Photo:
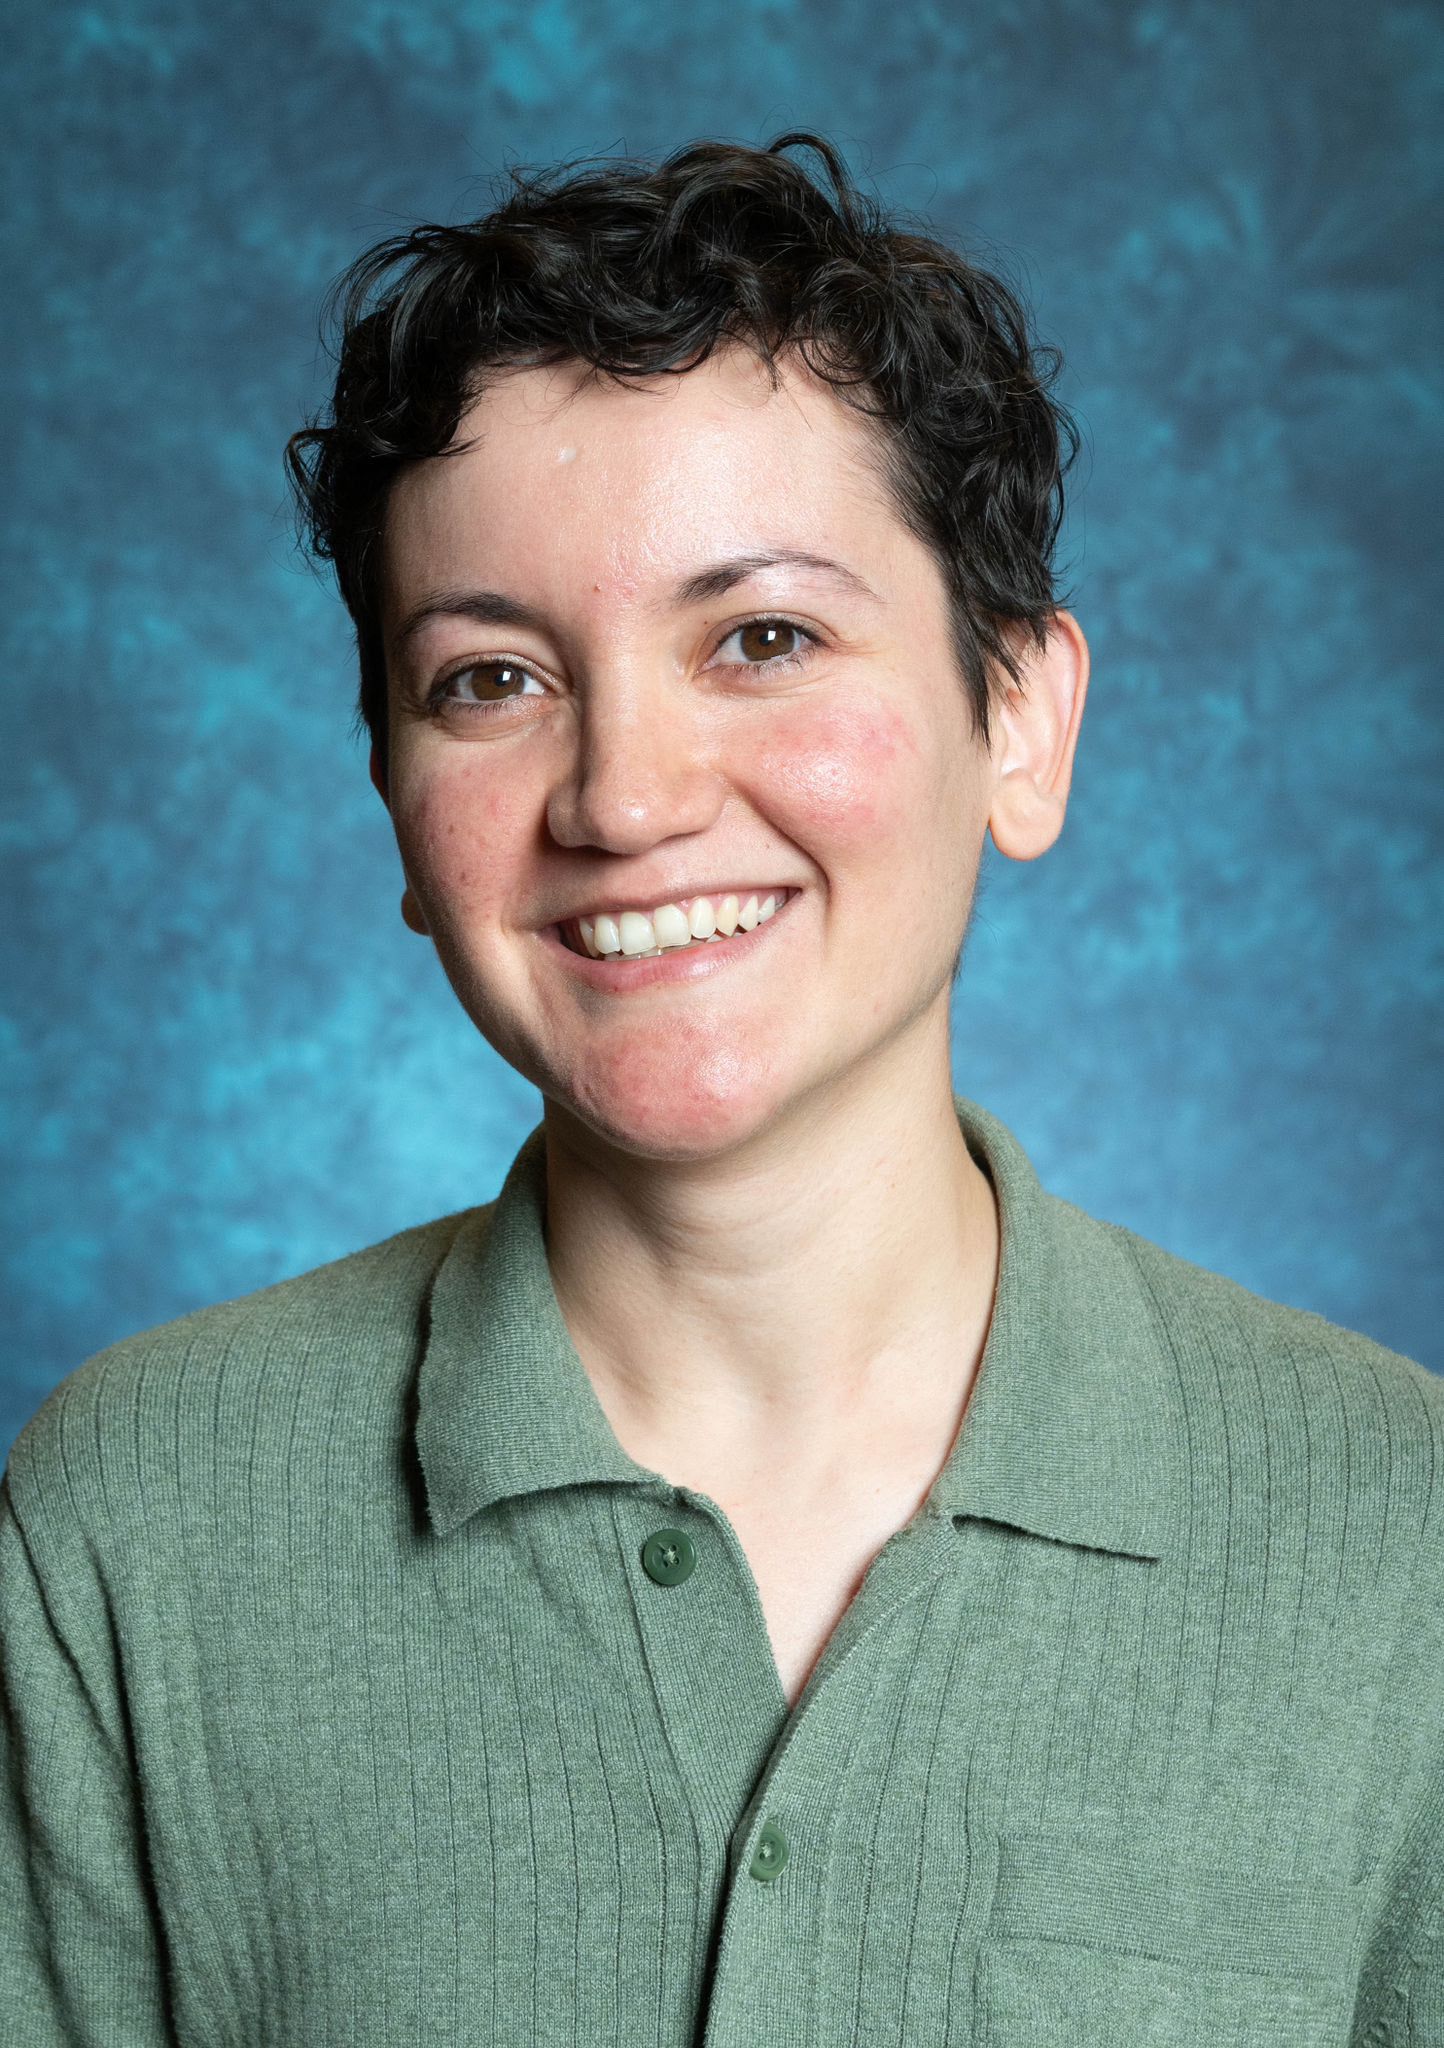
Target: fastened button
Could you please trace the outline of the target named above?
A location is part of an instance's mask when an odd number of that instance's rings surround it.
[[[689,1576],[696,1562],[695,1547],[686,1532],[676,1528],[662,1528],[652,1533],[642,1547],[641,1556],[644,1569],[655,1582],[669,1586],[681,1583]]]
[[[775,1822],[769,1820],[764,1825],[759,1835],[748,1873],[755,1879],[765,1882],[773,1881],[786,1865],[789,1851],[785,1836]]]

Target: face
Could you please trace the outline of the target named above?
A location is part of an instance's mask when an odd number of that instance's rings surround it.
[[[627,1153],[654,1158],[708,1158],[881,1078],[920,1033],[946,1044],[951,972],[970,909],[998,766],[972,734],[937,561],[907,529],[877,472],[870,428],[799,364],[774,388],[750,351],[731,350],[680,376],[618,387],[572,369],[511,371],[493,381],[457,430],[468,450],[403,471],[388,506],[384,619],[390,683],[390,768],[384,787],[408,883],[408,921],[429,932],[457,995],[484,1038],[561,1113]],[[618,911],[790,893],[757,928],[648,957],[594,960],[567,949],[557,928],[568,919]]]

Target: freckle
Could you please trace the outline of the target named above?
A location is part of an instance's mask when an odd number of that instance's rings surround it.
[[[558,451],[556,459],[559,464],[567,464],[575,460],[578,451],[575,446],[562,446]]]

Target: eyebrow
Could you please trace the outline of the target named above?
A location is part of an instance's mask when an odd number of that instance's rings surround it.
[[[673,590],[673,603],[685,607],[718,598],[751,576],[773,567],[792,567],[826,575],[874,602],[881,602],[876,593],[854,570],[829,558],[790,548],[753,551],[709,565],[684,579]],[[435,593],[423,600],[400,621],[393,636],[393,647],[400,653],[432,620],[448,617],[466,618],[478,624],[511,627],[546,633],[549,623],[541,611],[502,592],[482,589],[457,589]]]
[[[467,618],[478,624],[517,627],[542,633],[547,632],[547,622],[542,612],[501,592],[473,589],[456,589],[436,593],[423,600],[398,623],[393,636],[393,649],[399,653],[434,619],[452,617]]]
[[[694,604],[721,596],[748,577],[767,569],[780,566],[804,569],[827,575],[875,602],[880,602],[875,591],[853,570],[832,559],[793,549],[782,548],[745,553],[702,569],[679,584],[674,595],[680,605]]]

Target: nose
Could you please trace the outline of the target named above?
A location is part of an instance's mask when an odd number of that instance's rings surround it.
[[[687,697],[683,683],[664,677],[642,682],[631,676],[624,681],[597,678],[587,692],[577,719],[574,755],[550,793],[546,814],[553,840],[568,848],[596,847],[619,855],[637,854],[670,837],[706,830],[715,820],[725,800],[726,782],[716,757],[715,736],[707,730],[704,710]]]

